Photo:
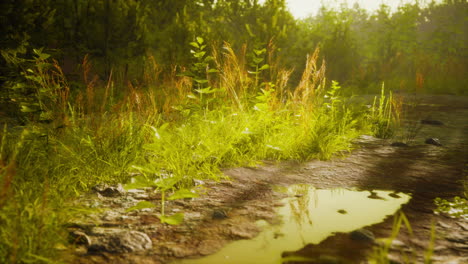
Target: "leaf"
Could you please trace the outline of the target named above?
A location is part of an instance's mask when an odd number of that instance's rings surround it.
[[[30,113],[39,111],[40,110],[36,108],[36,109],[30,107],[30,104],[29,106],[27,105],[21,105],[21,112],[26,113]]]
[[[253,61],[256,65],[257,64],[261,63],[264,59],[260,57],[255,57],[254,59],[253,57]]]
[[[190,45],[198,49],[200,48],[199,44],[195,42],[190,42]]]
[[[130,207],[131,208],[126,209],[126,212],[148,208],[152,208],[156,207],[156,205],[150,202],[146,201],[141,201],[134,206]]]
[[[203,51],[200,52],[195,52],[193,56],[196,58],[203,58],[203,56],[207,53]]]
[[[174,200],[188,198],[195,198],[199,197],[199,194],[189,189],[181,189],[177,191],[169,197],[166,199],[170,200]]]
[[[255,36],[255,34],[253,34],[249,24],[245,24],[245,26],[250,37],[254,38]]]
[[[255,53],[255,55],[259,56],[265,53],[266,53],[266,49],[264,48],[260,50],[254,49],[253,48],[253,52]]]
[[[217,73],[220,72],[216,69],[210,69],[209,68],[208,73]]]
[[[150,127],[154,132],[154,137],[157,139],[161,139],[161,137],[158,131],[158,129],[153,126],[150,126]]]
[[[271,67],[267,64],[263,65],[260,69],[259,67],[259,71],[265,70],[270,68]]]
[[[184,214],[182,213],[177,213],[171,216],[159,215],[158,216],[159,220],[160,218],[161,223],[166,223],[170,225],[178,225],[182,223],[184,219]]]
[[[207,62],[205,63],[212,61],[214,61],[214,57],[210,56],[206,56],[208,57],[205,57],[204,62]]]
[[[200,45],[203,44],[204,40],[202,37],[201,37],[196,37],[196,39],[199,45],[200,43]]]
[[[194,81],[200,84],[203,84],[208,83],[208,80],[204,79],[194,79]]]
[[[188,98],[193,99],[199,99],[193,94],[191,93],[187,95]]]
[[[155,183],[157,187],[163,191],[167,191],[169,189],[173,188],[179,181],[177,178],[173,177],[165,177],[167,178],[162,177],[161,178],[156,180]]]

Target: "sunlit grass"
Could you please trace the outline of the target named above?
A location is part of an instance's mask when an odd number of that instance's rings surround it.
[[[49,124],[31,123],[17,131],[10,126],[1,131],[0,168],[1,185],[0,208],[0,263],[45,262],[57,259],[61,250],[67,243],[67,235],[62,226],[75,210],[69,205],[72,199],[100,183],[128,183],[133,172],[150,172],[152,178],[170,179],[163,192],[192,187],[195,179],[209,179],[218,180],[225,177],[221,171],[225,168],[239,166],[256,166],[264,160],[288,160],[330,159],[335,154],[350,150],[352,140],[361,134],[371,132],[370,112],[362,111],[345,104],[340,94],[341,87],[335,81],[327,90],[323,66],[317,67],[318,51],[308,58],[306,70],[298,88],[294,90],[286,89],[290,70],[276,71],[269,81],[259,72],[254,76],[249,75],[244,52],[238,56],[226,43],[224,52],[213,56],[218,75],[203,80],[211,87],[209,93],[193,89],[193,79],[173,73],[156,79],[150,75],[143,86],[115,87],[111,79],[101,87],[87,77],[86,91],[54,103],[60,114]],[[386,123],[392,116],[386,115],[385,108],[381,114]],[[159,71],[154,63],[148,70]],[[86,70],[91,67],[89,62],[85,61]]]

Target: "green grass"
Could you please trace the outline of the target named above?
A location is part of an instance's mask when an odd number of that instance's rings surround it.
[[[387,114],[387,102],[384,97],[377,106],[366,112],[345,104],[340,95],[341,87],[335,82],[326,90],[323,71],[316,68],[316,56],[311,56],[299,87],[294,90],[286,89],[288,71],[280,71],[259,85],[261,75],[250,76],[247,68],[228,46],[222,56],[217,55],[215,60],[218,70],[216,78],[210,78],[210,91],[206,94],[194,89],[190,77],[173,75],[150,80],[145,87],[128,87],[118,96],[113,95],[118,89],[109,81],[105,87],[93,87],[94,83],[87,83],[86,91],[48,103],[61,110],[51,114],[54,118],[50,124],[31,122],[20,130],[5,126],[0,135],[0,263],[45,263],[62,261],[68,243],[64,225],[69,218],[80,211],[70,205],[74,198],[99,183],[129,183],[133,172],[142,172],[150,179],[162,178],[167,185],[158,187],[157,191],[170,192],[183,188],[191,188],[195,179],[223,179],[222,169],[237,166],[256,166],[264,160],[294,160],[325,159],[351,149],[351,141],[359,135],[371,132],[377,118],[384,121],[383,129],[389,129],[387,123],[392,117]],[[53,91],[68,90],[68,86]],[[46,70],[40,75],[48,76]],[[51,95],[44,98],[58,98]],[[95,99],[95,94],[103,94]]]

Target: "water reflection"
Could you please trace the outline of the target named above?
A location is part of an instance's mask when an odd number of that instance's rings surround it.
[[[403,204],[409,202],[410,196],[402,193],[395,195],[390,191],[371,190],[371,196],[368,191],[357,191],[342,189],[324,190],[316,189],[308,185],[295,185],[279,190],[287,193],[290,196],[282,201],[286,204],[276,210],[283,220],[277,225],[270,225],[263,220],[256,223],[264,229],[257,237],[251,240],[242,240],[231,243],[216,254],[198,259],[180,261],[175,263],[201,263],[206,264],[231,263],[235,264],[242,263],[262,264],[281,263],[282,252],[298,250],[309,244],[318,244],[336,232],[350,232],[365,226],[381,222],[386,216],[394,214]]]

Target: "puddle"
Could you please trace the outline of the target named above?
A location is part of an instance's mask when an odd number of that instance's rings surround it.
[[[386,216],[394,214],[402,205],[410,200],[410,196],[402,193],[395,194],[389,191],[356,191],[344,189],[325,190],[321,189],[316,189],[308,185],[294,185],[280,190],[289,194],[289,198],[282,199],[284,206],[278,208],[277,211],[283,222],[275,226],[262,221],[256,222],[263,230],[256,238],[249,240],[240,240],[229,244],[217,253],[209,256],[197,259],[188,259],[176,261],[177,264],[191,264],[248,263],[262,264],[281,263],[282,252],[298,250],[308,244],[317,244],[337,232],[348,232],[383,221]]]

